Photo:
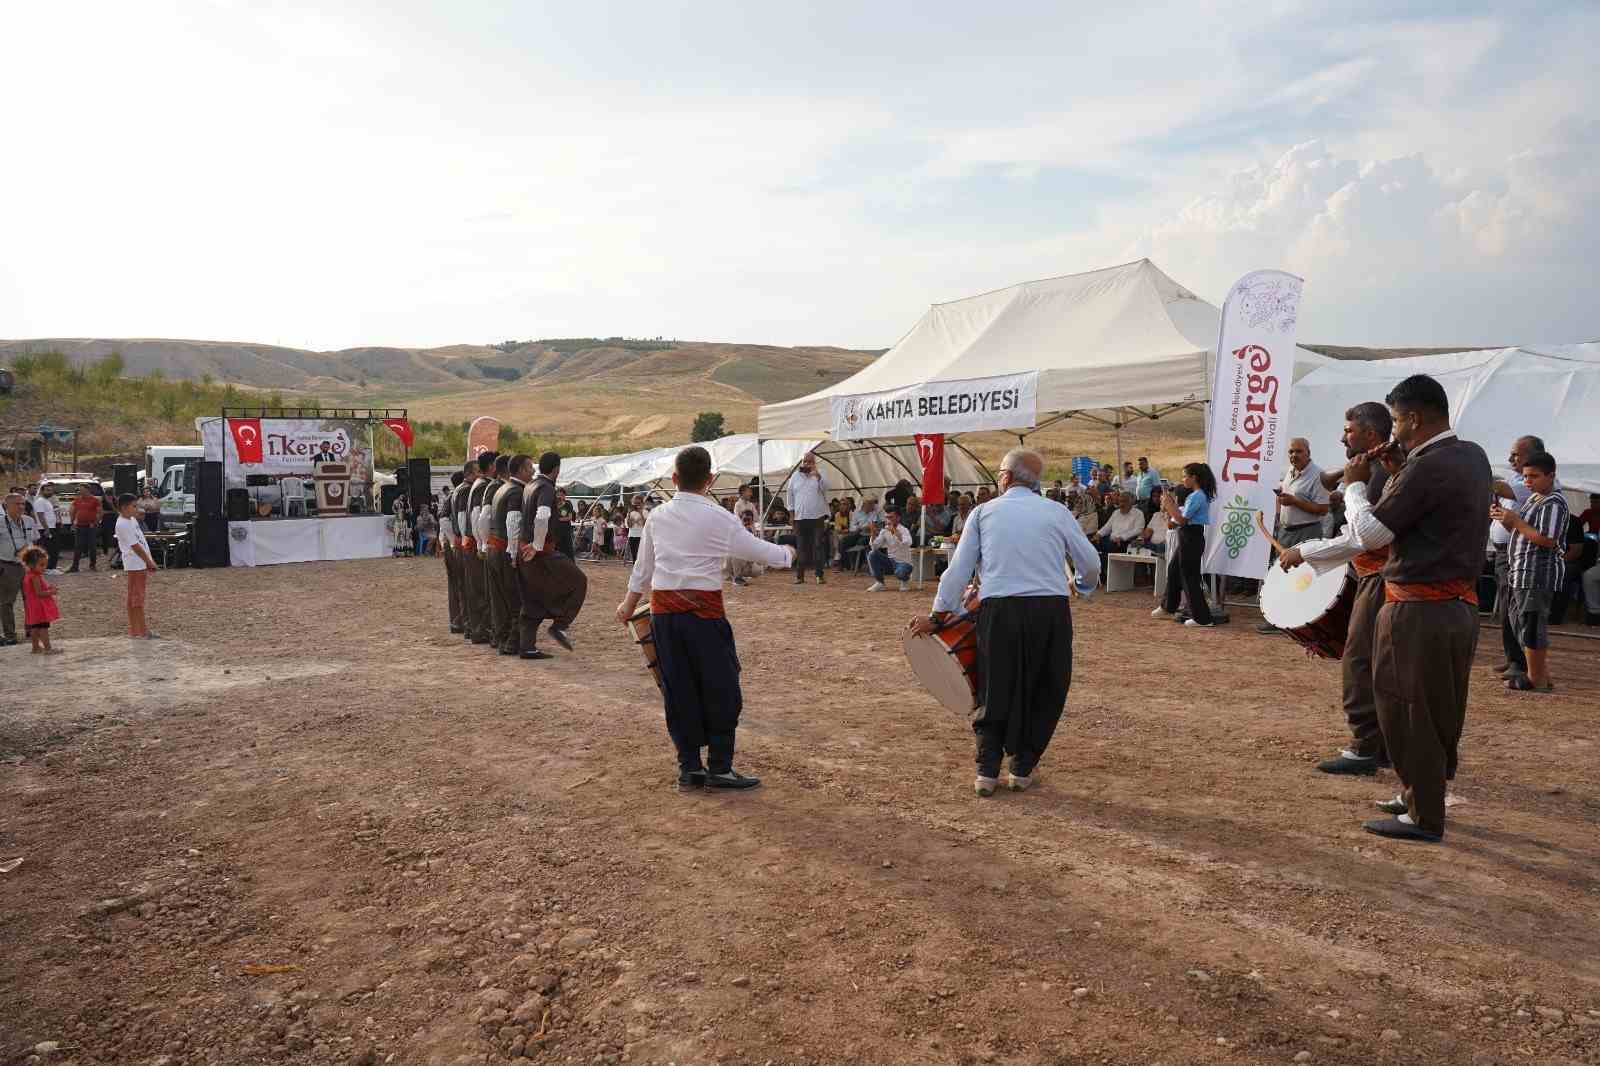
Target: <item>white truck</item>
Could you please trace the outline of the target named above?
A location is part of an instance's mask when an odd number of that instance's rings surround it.
[[[147,447],[145,454],[145,475],[159,499],[163,524],[178,524],[192,519],[195,512],[195,498],[194,471],[196,464],[203,458],[204,450],[201,445],[152,445]]]

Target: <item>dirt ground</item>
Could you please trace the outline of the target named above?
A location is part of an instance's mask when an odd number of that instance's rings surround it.
[[[576,653],[538,664],[502,658],[445,633],[442,570],[436,560],[380,561],[156,574],[149,609],[163,640],[134,646],[119,634],[120,576],[63,577],[62,656],[0,651],[0,858],[25,860],[0,880],[0,1062],[188,1064],[293,1063],[658,1063],[783,1064],[1600,1063],[1600,777],[1594,733],[1600,673],[1594,644],[1566,639],[1555,650],[1556,696],[1505,693],[1490,674],[1492,640],[1481,641],[1456,804],[1442,846],[1389,843],[1359,830],[1395,781],[1328,778],[1311,768],[1343,740],[1336,664],[1308,659],[1285,638],[1255,635],[1243,610],[1228,627],[1198,632],[1148,618],[1148,593],[1108,595],[1075,607],[1076,663],[1067,712],[1033,793],[974,798],[968,726],[930,699],[904,666],[897,629],[932,593],[865,595],[865,579],[839,575],[820,588],[769,575],[729,595],[748,686],[738,765],[767,783],[753,794],[679,795],[657,695],[634,646],[609,616],[623,589],[621,568],[594,565]]]

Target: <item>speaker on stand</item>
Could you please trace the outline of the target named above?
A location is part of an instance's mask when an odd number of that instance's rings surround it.
[[[412,458],[407,463],[407,492],[413,512],[430,502],[432,494],[431,480],[432,482],[431,461],[425,458]]]
[[[113,469],[113,490],[114,498],[119,497],[125,494],[138,496],[139,492],[138,481],[138,467],[133,464],[114,464]]]
[[[225,502],[223,483],[223,463],[219,461],[201,461],[198,465],[196,480],[196,517],[223,518]]]
[[[230,521],[247,521],[251,515],[251,501],[248,488],[229,488],[226,494],[226,518]]]

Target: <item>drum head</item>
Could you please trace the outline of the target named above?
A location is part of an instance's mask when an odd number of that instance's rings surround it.
[[[1318,576],[1309,564],[1302,564],[1287,573],[1274,563],[1269,568],[1261,590],[1260,605],[1266,621],[1280,628],[1289,629],[1303,626],[1321,617],[1339,598],[1346,576],[1343,567]]]
[[[903,647],[912,671],[934,697],[947,708],[965,717],[977,706],[973,690],[957,659],[949,653],[942,642],[931,636],[918,636],[907,630],[903,636]]]

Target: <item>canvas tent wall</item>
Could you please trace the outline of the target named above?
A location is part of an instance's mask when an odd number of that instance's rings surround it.
[[[1539,435],[1558,462],[1558,479],[1568,491],[1600,492],[1600,343],[1515,347],[1376,361],[1331,362],[1295,384],[1292,421],[1295,435],[1308,438],[1314,459],[1326,465],[1338,458],[1344,411],[1361,402],[1382,401],[1395,384],[1412,374],[1428,374],[1441,382],[1450,398],[1452,424],[1459,436],[1484,446],[1499,476],[1509,473],[1503,462],[1516,438],[1528,434]]]
[[[895,346],[868,367],[840,383],[804,397],[760,408],[757,433],[763,438],[820,437],[831,432],[834,399],[944,381],[962,381],[1039,371],[1037,429],[1066,417],[1086,418],[1113,427],[1202,404],[1208,393],[1208,361],[1213,358],[1220,325],[1220,310],[1174,281],[1147,259],[1110,268],[1026,283],[932,307]],[[1297,377],[1332,360],[1304,349],[1296,349]]]
[[[755,434],[739,434],[702,444],[711,453],[714,475],[713,492],[732,492],[760,476],[767,495],[780,492],[792,471],[808,451],[816,450],[820,467],[834,495],[880,495],[901,480],[920,482],[920,467],[914,443],[908,439],[874,442],[867,448],[814,439],[770,440],[758,444]],[[624,490],[651,489],[670,496],[673,489],[671,478],[675,456],[687,444],[649,449],[627,455],[574,458],[564,461],[559,482],[577,495],[614,496]],[[953,447],[946,454],[946,474],[958,488],[972,488],[994,482],[984,465],[963,448]]]

